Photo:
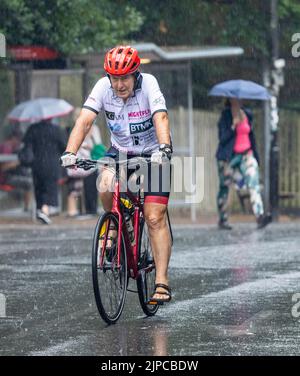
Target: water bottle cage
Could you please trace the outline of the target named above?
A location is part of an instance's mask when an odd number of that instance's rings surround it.
[[[134,235],[134,231],[132,219],[132,217],[129,212],[125,213],[125,220],[128,233],[130,241],[132,245],[135,243]]]

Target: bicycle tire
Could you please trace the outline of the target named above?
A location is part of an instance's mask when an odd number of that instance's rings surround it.
[[[146,303],[150,300],[150,296],[153,294],[155,287],[155,266],[148,232],[148,228],[146,223],[142,217],[140,224],[139,254],[139,275],[137,279],[137,287],[139,299],[140,304],[143,311],[147,316],[151,316],[155,315],[159,307],[158,305],[153,305]]]
[[[117,233],[115,239],[118,239],[118,233],[119,221],[116,215],[110,212],[106,212],[100,217],[95,228],[94,234],[92,256],[92,274],[94,294],[97,307],[101,317],[108,324],[115,324],[120,317],[124,307],[126,297],[128,278],[127,262],[124,238],[123,233],[121,236],[120,263],[120,268],[117,267],[116,263],[117,259],[118,241],[114,242],[112,240],[110,248],[103,244],[102,248],[100,244],[100,237],[113,222]],[[103,260],[102,267],[100,264],[101,252],[103,255]],[[102,249],[104,245],[106,248],[104,253]]]

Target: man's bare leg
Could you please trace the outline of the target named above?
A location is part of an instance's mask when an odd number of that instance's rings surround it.
[[[112,188],[112,184],[114,176],[114,174],[111,170],[104,168],[101,175],[101,179],[100,183],[97,187],[100,192],[100,197],[104,211],[106,212],[110,212],[112,210],[113,192],[111,192]],[[116,235],[116,230],[110,229],[109,228],[107,243],[106,242],[106,247],[111,247],[113,243],[111,239],[115,237]],[[101,248],[102,246],[103,242],[102,244],[101,242]]]
[[[151,203],[145,203],[144,208],[144,212],[146,221],[148,226],[150,239],[151,244],[156,268],[156,283],[160,283],[168,285],[168,267],[171,254],[171,243],[170,232],[167,223],[166,218],[166,214],[167,206],[163,204]],[[168,295],[154,294],[153,299],[166,299]],[[157,291],[164,292],[166,291],[162,288],[157,288]]]

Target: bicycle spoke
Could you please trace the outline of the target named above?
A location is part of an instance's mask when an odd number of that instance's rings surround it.
[[[139,248],[139,269],[140,275],[137,280],[137,285],[139,297],[140,304],[143,310],[146,315],[151,316],[155,314],[158,309],[158,305],[151,305],[147,304],[154,290],[155,282],[155,266],[151,246],[148,230],[147,224],[143,221],[141,224],[141,232]]]
[[[123,236],[121,237],[122,241],[121,247],[118,244],[118,219],[111,213],[105,213],[96,228],[94,243],[93,264],[93,276],[94,290],[97,307],[102,318],[109,324],[116,322],[120,316],[123,309],[126,295],[127,269],[127,264]],[[109,231],[113,223],[115,230],[114,238],[109,237]],[[118,266],[118,255],[120,252],[120,263]]]

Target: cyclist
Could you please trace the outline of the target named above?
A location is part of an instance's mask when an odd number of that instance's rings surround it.
[[[111,137],[111,146],[107,153],[116,153],[117,157],[122,153],[132,156],[141,154],[146,150],[151,152],[151,162],[162,164],[164,158],[171,159],[172,151],[168,115],[165,100],[154,75],[139,72],[140,60],[137,50],[129,46],[117,46],[106,53],[104,61],[104,70],[108,74],[96,83],[85,103],[70,135],[66,150],[61,157],[62,165],[68,168],[76,163],[76,154],[78,150],[99,112],[104,110]],[[149,229],[149,233],[156,269],[156,282],[155,289],[149,303],[156,304],[167,302],[171,300],[171,293],[168,280],[168,268],[171,251],[171,241],[166,219],[166,213],[170,191],[160,187],[166,185],[163,179],[170,179],[170,174],[162,175],[160,169],[160,176],[161,182],[159,191],[145,191],[144,214]],[[113,194],[109,189],[113,178],[112,174],[107,168],[102,175],[100,185],[100,197],[105,211],[111,211]],[[152,185],[148,182],[148,187]]]

